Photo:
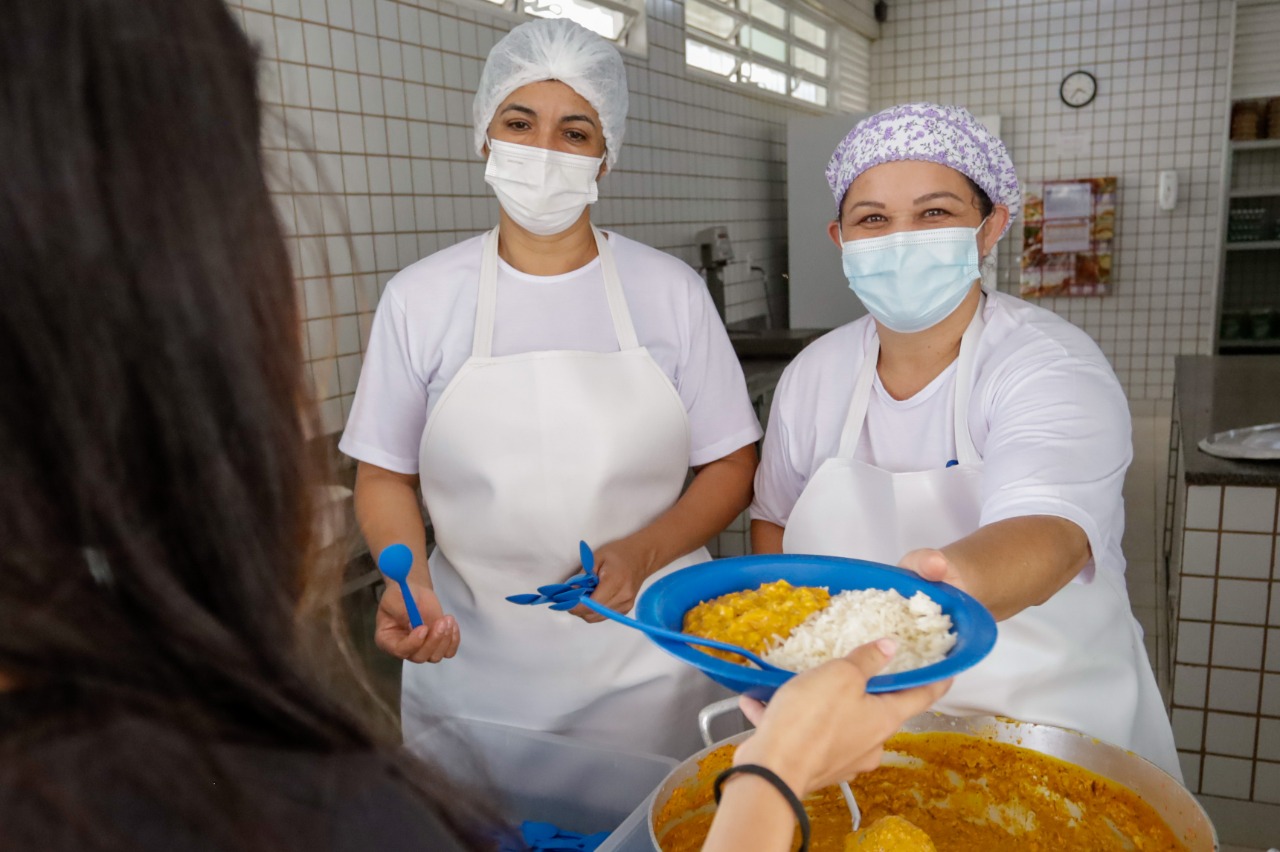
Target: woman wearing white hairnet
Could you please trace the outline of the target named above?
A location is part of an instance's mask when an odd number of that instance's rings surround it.
[[[704,545],[749,504],[759,430],[736,358],[702,281],[690,267],[663,253],[593,226],[588,215],[600,179],[618,160],[628,102],[623,62],[612,44],[568,20],[536,20],[517,27],[492,49],[474,103],[476,149],[487,158],[485,177],[501,204],[499,227],[412,264],[390,281],[379,305],[353,408],[340,447],[359,461],[355,508],[372,552],[405,542],[417,558],[409,581],[426,624],[411,631],[399,590],[386,591],[377,616],[378,646],[404,659],[403,718],[407,737],[419,728],[414,711],[492,721],[682,757],[698,747],[695,710],[723,695],[700,674],[664,654],[639,634],[580,607],[567,614],[511,605],[505,598],[579,573],[578,541],[594,545],[600,582],[593,598],[620,611],[630,610],[642,586],[666,570],[708,560]],[[437,543],[428,565],[415,488],[420,485]],[[697,473],[682,495],[690,466]]]
[[[961,675],[936,709],[957,715],[996,714],[1075,729],[1137,752],[1180,777],[1171,729],[1127,595],[1124,579],[1122,484],[1132,454],[1128,405],[1104,354],[1087,335],[1049,311],[983,287],[978,260],[991,255],[1022,201],[1017,177],[1004,145],[963,108],[912,103],[887,109],[859,123],[837,147],[826,170],[836,207],[829,235],[840,248],[849,285],[871,314],[815,341],[788,368],[778,385],[756,482],[752,530],[754,550],[831,554],[894,563],[964,588],[986,605],[1001,624],[996,649],[979,666]]]

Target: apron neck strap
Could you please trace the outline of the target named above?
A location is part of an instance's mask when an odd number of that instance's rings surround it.
[[[976,311],[962,337],[957,362],[955,400],[953,418],[958,462],[962,464],[976,463],[980,460],[968,428],[967,414],[971,395],[975,355],[979,339],[985,326],[984,313],[986,298],[985,292],[980,298]],[[854,387],[852,398],[842,431],[838,454],[839,458],[852,459],[863,430],[877,368],[880,345],[878,335],[873,333],[872,343],[865,357]]]
[[[473,338],[472,357],[491,357],[495,315],[496,311],[499,227],[496,227],[485,235],[483,243],[477,305]],[[629,311],[611,247],[601,231],[592,225],[592,233],[596,243],[610,313],[620,350],[638,349],[639,343]]]

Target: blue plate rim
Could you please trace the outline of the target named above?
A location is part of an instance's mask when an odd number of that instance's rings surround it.
[[[987,609],[971,595],[950,584],[929,581],[906,569],[881,563],[843,557],[805,554],[758,554],[713,560],[682,568],[660,578],[642,592],[635,608],[634,617],[650,625],[669,626],[658,618],[658,608],[671,588],[688,582],[691,575],[710,574],[734,567],[779,566],[779,560],[786,562],[785,569],[812,567],[834,567],[855,568],[896,578],[902,584],[924,591],[938,601],[955,622],[958,611],[971,622],[964,633],[957,632],[957,645],[944,660],[918,669],[895,674],[874,676],[867,682],[868,693],[892,692],[940,681],[966,671],[985,659],[994,646],[998,633],[996,622]],[[777,689],[795,674],[768,672],[718,659],[684,643],[650,637],[660,648],[718,680],[740,681],[746,675],[754,686]],[[713,593],[712,597],[747,587]],[[856,588],[877,588],[869,585]]]

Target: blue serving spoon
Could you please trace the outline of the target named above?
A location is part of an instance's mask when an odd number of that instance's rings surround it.
[[[424,625],[418,608],[407,583],[407,579],[413,563],[413,552],[404,544],[393,544],[383,549],[378,558],[378,569],[389,579],[397,583],[402,593],[411,626],[415,628]]]
[[[762,670],[790,674],[795,673],[770,663],[755,653],[734,644],[704,638],[652,625],[636,620],[594,601],[589,595],[594,591],[597,579],[593,552],[584,540],[580,545],[580,556],[584,573],[564,584],[553,584],[539,588],[539,594],[514,595],[507,598],[511,602],[523,605],[550,603],[553,610],[567,610],[581,604],[607,618],[657,638],[675,641],[699,647],[709,647],[737,654],[745,658]]]

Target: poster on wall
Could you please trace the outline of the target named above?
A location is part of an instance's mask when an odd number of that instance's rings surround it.
[[[1117,178],[1102,177],[1075,180],[1027,183],[1024,190],[1024,239],[1021,263],[1020,292],[1023,297],[1070,296],[1100,296],[1110,293],[1112,250],[1115,228]]]

